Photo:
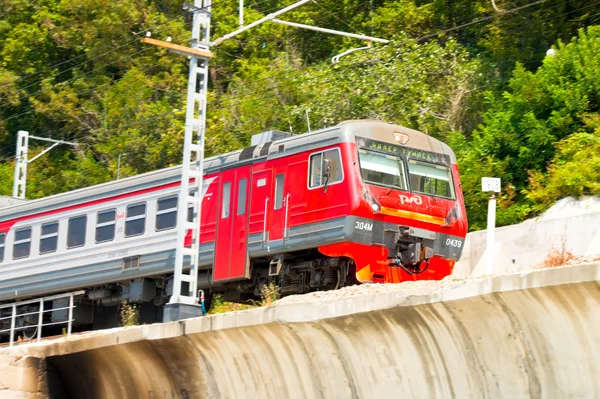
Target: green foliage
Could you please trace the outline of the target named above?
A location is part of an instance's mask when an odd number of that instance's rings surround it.
[[[585,152],[572,152],[581,145],[591,145],[594,136],[589,135],[594,129],[583,121],[600,111],[600,54],[597,50],[600,45],[600,27],[592,27],[582,32],[568,44],[558,43],[556,54],[545,58],[543,65],[534,74],[517,65],[509,84],[509,89],[501,95],[488,94],[489,110],[483,114],[483,122],[473,133],[471,139],[457,133],[451,144],[457,151],[471,228],[484,228],[486,195],[480,191],[480,177],[493,176],[501,177],[506,186],[500,201],[499,220],[501,224],[515,223],[536,212],[565,195],[580,195],[593,191],[595,174],[581,171],[567,183],[557,181],[568,177],[567,165],[573,168],[577,159],[581,160]],[[546,183],[555,185],[554,189],[549,187],[546,194],[542,194]],[[558,158],[555,158],[556,150],[555,142],[565,140],[558,144]],[[533,192],[528,191],[530,182],[535,185]],[[552,166],[547,172],[547,166],[552,160]],[[584,134],[571,136],[576,133]]]
[[[270,284],[264,284],[261,290],[261,299],[260,306],[270,306],[274,304],[280,297],[279,287],[273,282],[268,283]]]
[[[600,196],[600,125],[600,115],[595,115],[597,129],[592,133],[575,133],[558,142],[556,146],[557,151],[546,173],[538,172],[532,172],[530,179],[530,188],[524,191],[527,198],[533,202],[536,210],[542,211],[550,206],[558,199],[570,196],[578,198],[588,195]]]
[[[225,301],[222,295],[215,295],[213,299],[212,305],[207,314],[214,314],[225,313],[235,311],[251,309],[255,307],[255,306],[247,304],[242,304],[229,302]]]
[[[138,305],[128,303],[126,300],[122,300],[120,307],[120,312],[121,326],[126,327],[139,325],[139,317],[140,309]]]
[[[599,26],[582,29],[597,21],[597,11],[586,0],[552,1],[497,16],[488,0],[318,0],[288,13],[283,19],[345,31],[368,34],[391,39],[390,45],[373,44],[371,49],[352,53],[332,67],[330,57],[365,44],[359,40],[266,23],[217,46],[211,68],[208,114],[207,154],[223,153],[248,145],[251,134],[273,128],[298,133],[306,131],[306,109],[313,128],[357,118],[381,119],[417,129],[448,142],[456,149],[472,229],[484,228],[487,196],[479,190],[481,176],[500,176],[505,184],[498,214],[499,224],[513,223],[542,210],[558,198],[567,195],[585,195],[597,193],[594,154],[600,98]],[[139,43],[146,29],[159,40],[171,36],[176,44],[188,44],[190,16],[183,17],[180,0],[79,0],[4,0],[0,20],[0,194],[11,194],[15,132],[26,129],[35,135],[79,141],[77,149],[59,147],[30,165],[28,175],[28,198],[36,198],[115,179],[119,154],[122,158],[121,177],[179,164],[183,133],[188,65],[186,58]],[[237,29],[237,1],[215,3],[213,39]],[[246,4],[245,19],[247,24],[291,3],[287,0],[271,0]],[[503,0],[501,7],[506,10],[524,5],[521,0]],[[548,48],[556,42],[556,56],[543,58]],[[34,155],[43,149],[32,140],[30,152]]]

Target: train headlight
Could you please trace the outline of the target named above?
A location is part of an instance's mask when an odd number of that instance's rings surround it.
[[[376,213],[380,212],[381,208],[381,206],[368,190],[363,191],[363,195],[366,200],[369,204],[373,212]]]

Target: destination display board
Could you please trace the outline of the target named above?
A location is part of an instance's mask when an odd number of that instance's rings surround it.
[[[408,159],[418,160],[433,163],[449,166],[451,165],[450,158],[448,155],[428,151],[404,146],[396,144],[388,143],[356,136],[356,143],[359,148],[368,149],[374,151],[398,156],[402,156]]]

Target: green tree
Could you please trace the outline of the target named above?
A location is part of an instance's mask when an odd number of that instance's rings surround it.
[[[475,229],[484,227],[485,217],[485,194],[480,193],[480,178],[484,176],[497,176],[503,179],[505,190],[500,202],[501,208],[498,213],[500,224],[516,223],[537,210],[526,196],[530,175],[536,176],[538,186],[542,181],[539,176],[546,173],[547,165],[554,158],[556,151],[555,142],[564,139],[577,132],[590,133],[594,130],[583,120],[600,111],[600,53],[596,50],[600,44],[600,27],[590,27],[587,31],[583,30],[568,44],[558,43],[555,55],[546,57],[542,66],[534,73],[518,65],[509,83],[509,90],[499,95],[488,93],[489,110],[483,114],[483,123],[474,132],[470,139],[458,134],[453,139],[452,146],[457,150],[463,179],[463,185],[471,226]],[[569,140],[558,147],[564,152],[564,146],[574,143]],[[555,168],[561,164],[556,159]],[[554,169],[553,176],[560,175]],[[580,142],[581,136],[575,141]]]

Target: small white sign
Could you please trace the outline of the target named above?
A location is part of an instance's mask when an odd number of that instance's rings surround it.
[[[266,185],[266,178],[262,178],[257,181],[257,187],[262,187]]]
[[[482,180],[482,191],[487,192],[494,192],[499,193],[501,190],[501,179],[499,178],[495,178],[483,177]]]

